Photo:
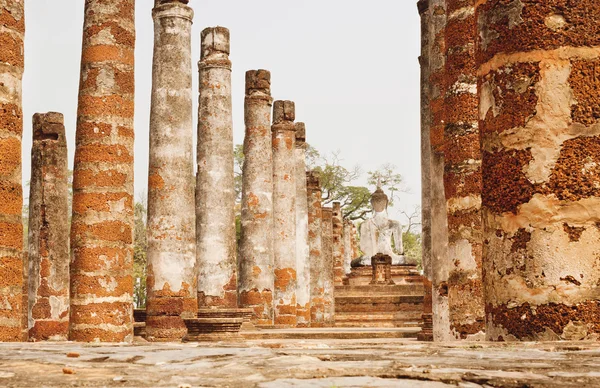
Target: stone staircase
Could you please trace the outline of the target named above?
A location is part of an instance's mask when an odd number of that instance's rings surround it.
[[[344,280],[344,285],[335,287],[335,327],[420,327],[423,310],[424,289],[422,279],[415,266],[392,266],[392,275],[395,285],[369,285],[372,278],[372,267],[353,268],[351,273]]]

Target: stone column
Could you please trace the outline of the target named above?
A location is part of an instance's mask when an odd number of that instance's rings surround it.
[[[568,6],[556,1],[537,2],[527,1],[502,2],[496,1],[477,1],[478,47],[476,52],[479,80],[480,129],[482,138],[483,212],[483,259],[486,302],[486,335],[489,340],[579,340],[596,338],[599,332],[600,297],[598,257],[600,253],[600,109],[597,101],[600,90],[600,36],[595,15],[600,13],[600,3],[593,1],[570,2]]]
[[[195,317],[197,309],[197,285],[195,239],[195,216],[193,170],[193,147],[191,34],[193,9],[177,1],[163,1],[152,10],[154,25],[154,48],[152,90],[150,120],[150,135],[147,231],[148,240],[147,259],[147,273],[146,338],[152,341],[180,340],[188,332],[181,317]]]
[[[133,202],[134,82],[134,45],[135,39],[134,0],[86,0],[85,5],[81,70],[74,165],[73,198],[73,211],[71,229],[71,284],[70,339],[78,341],[120,342],[133,340],[133,225],[134,221]]]
[[[22,79],[24,64],[24,0],[5,0],[0,3],[0,33],[2,44],[0,52],[0,341],[21,341],[23,310],[27,308],[22,304],[23,273],[22,181],[21,174],[21,145],[23,121],[22,114]]]
[[[333,226],[332,233],[333,238],[332,242],[334,270],[334,286],[340,286],[344,283],[342,281],[344,274],[343,266],[344,264],[344,238],[343,234],[344,230],[341,206],[340,202],[333,202],[332,219]]]
[[[295,104],[290,101],[275,101],[273,114],[272,137],[273,161],[273,216],[274,220],[273,231],[274,240],[273,244],[274,254],[274,325],[281,327],[295,327],[297,323],[296,294],[297,282],[296,253],[296,165],[294,156],[295,142]]]
[[[311,319],[311,327],[320,327],[324,326],[324,291],[325,275],[324,261],[322,255],[322,221],[321,198],[321,191],[319,175],[316,171],[310,171],[306,173],[307,187],[308,232],[309,257],[310,267],[310,297]]]
[[[351,269],[351,262],[353,258],[353,254],[352,239],[354,238],[353,231],[353,224],[350,220],[345,218],[343,224],[343,247],[344,251],[343,272],[343,277],[350,273]]]
[[[254,308],[253,324],[273,326],[273,293],[274,285],[273,262],[273,184],[272,138],[270,129],[272,101],[270,87],[270,72],[263,70],[250,70],[246,74],[245,121],[246,129],[244,143],[244,156],[242,192],[241,235],[239,247],[239,267],[238,294],[240,307]]]
[[[359,248],[358,233],[356,225],[353,223],[351,223],[351,248],[352,260],[361,256]]]
[[[66,341],[68,337],[69,325],[69,249],[68,198],[70,194],[68,184],[68,157],[63,114],[51,112],[44,114],[34,114],[33,119],[33,142],[31,154],[31,173],[29,203],[28,250],[28,316],[29,338],[35,341],[49,340]]]
[[[447,259],[449,268],[448,281],[448,301],[450,332],[455,339],[483,339],[485,313],[483,297],[481,259],[482,246],[481,233],[481,159],[478,115],[477,77],[474,52],[477,26],[475,21],[474,8],[475,0],[464,0],[459,2],[448,2],[446,11],[447,23],[445,38],[446,61],[445,68],[446,75],[444,151],[445,159],[445,189],[447,205],[449,246]]]
[[[308,203],[307,192],[306,161],[305,124],[299,122],[295,124],[296,130],[296,138],[294,155],[296,165],[295,169],[296,173],[296,253],[297,287],[296,293],[297,303],[297,327],[309,327],[311,315],[310,306],[310,267],[308,237]]]
[[[446,0],[430,0],[430,36],[429,69],[429,112],[430,116],[429,131],[431,149],[430,150],[430,188],[431,232],[430,236],[431,246],[433,333],[435,341],[447,341],[455,338],[451,334],[450,329],[448,305],[448,280],[450,265],[448,258],[448,221],[444,182],[444,172],[445,162],[444,157],[445,103],[445,54]]]
[[[330,207],[322,207],[322,251],[321,251],[323,266],[323,283],[323,303],[324,307],[323,322],[323,326],[328,327],[334,326],[335,318],[334,280],[333,244],[333,209]]]
[[[430,109],[429,97],[430,93],[429,78],[430,26],[431,28],[429,0],[419,0],[417,4],[421,22],[421,54],[419,58],[421,71],[420,76],[421,156],[421,181],[422,185],[421,202],[422,234],[422,260],[424,288],[425,292],[422,317],[423,321],[422,329],[418,336],[419,341],[433,341],[432,310],[432,270],[431,251],[432,247],[431,234],[431,172]]]
[[[198,307],[237,308],[236,251],[234,173],[231,87],[230,37],[229,30],[223,27],[205,28],[201,35],[202,42],[199,69],[200,94],[199,98],[197,159],[198,167],[196,186],[196,217],[198,281]]]

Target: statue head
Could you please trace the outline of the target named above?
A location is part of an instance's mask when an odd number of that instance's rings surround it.
[[[371,196],[371,204],[374,210],[374,211],[379,213],[384,211],[387,209],[388,203],[388,197],[383,191],[379,186]]]

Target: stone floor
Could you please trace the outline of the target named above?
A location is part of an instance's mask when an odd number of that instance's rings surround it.
[[[94,345],[74,343],[30,343],[0,344],[0,387],[216,387],[418,387],[600,387],[600,343],[532,343],[512,344],[506,343],[436,344],[420,343],[413,339],[393,338],[375,338],[371,339],[261,339],[227,342],[150,344],[138,341],[133,345]]]

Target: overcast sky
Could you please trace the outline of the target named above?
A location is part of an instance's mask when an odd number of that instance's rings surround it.
[[[197,62],[200,55],[200,33],[203,28],[220,25],[231,29],[234,137],[235,144],[242,144],[244,133],[243,108],[245,70],[262,68],[272,72],[272,94],[275,99],[295,100],[297,121],[305,121],[307,128],[307,141],[324,155],[339,150],[345,167],[362,166],[365,184],[367,171],[376,169],[386,163],[395,164],[411,193],[402,195],[402,202],[391,214],[397,216],[400,209],[409,210],[420,203],[419,115],[419,19],[415,0],[190,0],[195,12],[192,47],[194,91],[198,90]],[[30,174],[31,118],[35,112],[57,111],[64,114],[69,148],[69,166],[73,161],[84,0],[25,0],[26,13],[25,68],[23,91],[24,124],[23,147],[23,179],[28,182]],[[145,191],[147,181],[148,143],[153,37],[151,10],[154,0],[136,0],[136,18],[135,179],[136,199]]]

